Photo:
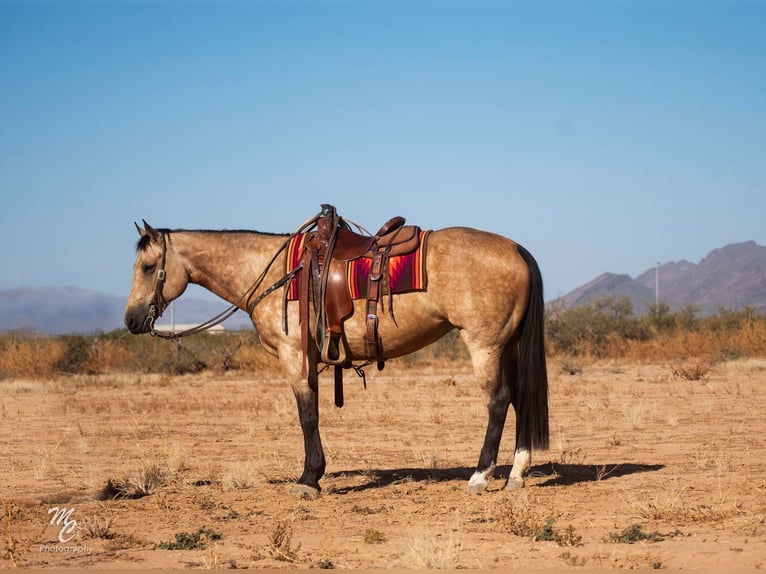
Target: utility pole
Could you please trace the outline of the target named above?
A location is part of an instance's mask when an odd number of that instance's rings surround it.
[[[660,262],[657,262],[655,270],[655,310],[656,318],[659,319],[659,272]]]

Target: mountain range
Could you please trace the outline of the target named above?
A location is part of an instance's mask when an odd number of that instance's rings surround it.
[[[558,299],[564,307],[571,308],[602,298],[629,298],[637,315],[645,314],[655,302],[658,294],[660,302],[668,305],[673,311],[688,305],[693,305],[701,316],[711,314],[722,308],[737,309],[748,306],[761,314],[766,314],[766,248],[748,240],[742,243],[730,244],[712,251],[697,264],[685,260],[667,263],[651,268],[634,278],[623,274],[605,273]]]
[[[570,308],[603,298],[629,298],[637,315],[645,314],[655,302],[656,293],[655,286],[659,286],[659,300],[674,310],[693,304],[701,315],[714,313],[721,307],[736,309],[748,306],[762,314],[766,314],[766,247],[749,242],[728,245],[712,251],[697,264],[685,261],[667,263],[649,269],[635,278],[623,274],[605,273],[553,302]],[[20,330],[51,335],[74,333],[90,334],[123,328],[124,297],[73,287],[37,287],[0,291],[0,331]],[[173,303],[176,324],[198,324],[215,316],[228,307],[225,302],[181,297]],[[249,319],[241,310],[223,324],[228,329],[253,328]],[[171,310],[158,323],[169,325],[171,321]]]

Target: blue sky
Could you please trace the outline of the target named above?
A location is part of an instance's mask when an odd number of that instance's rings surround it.
[[[438,1],[88,2],[0,2],[0,222],[5,240],[0,255],[0,287],[71,285],[122,295],[129,291],[136,234],[133,223],[144,218],[156,227],[244,228],[287,233],[319,210],[319,203],[334,203],[342,214],[372,229],[394,214],[427,228],[466,225],[500,233],[523,243],[537,258],[544,273],[547,299],[564,294],[606,271],[636,275],[660,262],[701,259],[713,248],[749,239],[766,245],[766,1],[544,1],[540,2]],[[388,207],[380,212],[377,198],[383,196]]]

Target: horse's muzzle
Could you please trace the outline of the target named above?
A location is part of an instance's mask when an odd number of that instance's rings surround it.
[[[152,330],[154,322],[154,318],[150,313],[138,314],[126,313],[124,321],[125,325],[132,334],[141,334],[150,332]]]

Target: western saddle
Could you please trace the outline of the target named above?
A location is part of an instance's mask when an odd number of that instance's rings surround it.
[[[365,307],[365,357],[382,369],[386,360],[382,342],[378,334],[378,305],[383,295],[389,294],[389,313],[393,319],[392,296],[388,281],[389,257],[411,253],[420,246],[420,228],[416,226],[405,226],[405,218],[397,216],[389,220],[372,236],[355,233],[332,205],[322,204],[315,231],[306,234],[301,266],[302,280],[300,284],[299,301],[303,363],[302,375],[306,377],[306,356],[309,338],[310,310],[312,303],[316,318],[314,337],[323,363],[335,366],[335,402],[340,408],[343,404],[342,369],[354,367],[348,358],[343,323],[354,311],[348,280],[347,263],[363,256],[371,259]]]

